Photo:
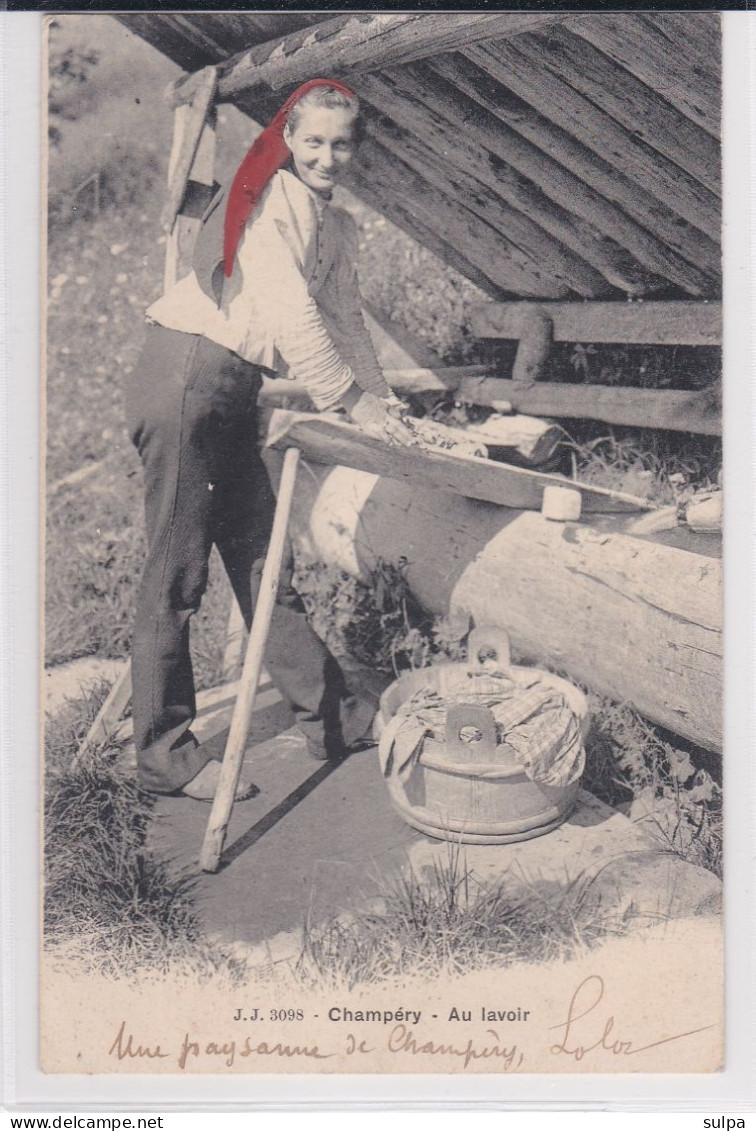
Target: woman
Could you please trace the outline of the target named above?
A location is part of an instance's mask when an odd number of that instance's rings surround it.
[[[257,447],[257,401],[262,369],[293,376],[305,384],[317,409],[342,410],[363,427],[393,443],[413,442],[378,364],[362,318],[356,272],[357,234],[353,219],[330,205],[332,191],[352,160],[359,129],[359,103],[349,88],[332,80],[312,80],[294,92],[245,157],[228,194],[212,204],[197,245],[194,270],[147,311],[150,325],[138,375],[127,395],[130,430],[144,464],[148,554],[138,600],[132,652],[134,726],[140,781],[145,789],[212,800],[219,778],[220,743],[199,745],[190,730],[195,713],[195,695],[189,651],[189,622],[204,593],[212,544],[218,547],[245,619],[249,626],[274,509],[273,493]],[[300,597],[292,590],[290,553],[282,575],[266,653],[270,676],[291,705],[314,758],[334,757],[368,731],[375,704],[349,694],[337,663],[308,626]],[[242,780],[238,797],[254,795],[254,785]]]

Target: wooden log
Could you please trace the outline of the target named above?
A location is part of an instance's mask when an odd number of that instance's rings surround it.
[[[708,435],[722,435],[721,414],[717,407],[717,399],[709,388],[695,392],[577,384],[539,382],[528,384],[498,378],[470,378],[462,381],[456,390],[459,399],[496,408],[502,402],[515,411],[547,417],[601,420],[612,424],[686,432]]]
[[[494,36],[504,38],[539,29],[567,18],[565,13],[405,13],[401,14],[361,12],[342,15],[255,46],[226,59],[219,67],[219,99],[232,102],[241,95],[256,91],[277,91],[294,86],[316,75],[344,76],[355,70],[375,70],[454,49],[461,43],[472,43]],[[181,84],[180,79],[176,85],[179,96]]]
[[[469,48],[471,57],[500,83],[513,90],[535,108],[659,199],[675,214],[687,220],[712,240],[718,240],[721,220],[719,204],[716,197],[691,176],[633,135],[552,71],[538,41],[524,37],[516,44],[498,42]]]
[[[554,328],[552,319],[544,312],[533,310],[523,317],[521,324],[521,334],[513,369],[513,380],[519,383],[536,381],[541,379],[544,373],[554,338]]]
[[[540,313],[548,316],[553,324],[554,339],[558,341],[655,345],[718,346],[722,340],[722,307],[720,302],[652,301],[640,303],[554,303],[541,306],[529,303],[476,304],[471,310],[471,324],[474,335],[481,338],[520,339],[531,315]]]
[[[606,248],[591,257],[600,262],[604,273],[594,267],[588,256],[578,254],[580,243],[577,232],[572,231],[569,248],[538,224],[523,210],[512,207],[471,172],[467,161],[452,164],[450,148],[444,147],[437,153],[416,136],[383,119],[378,124],[373,118],[369,144],[376,160],[400,159],[422,179],[415,181],[415,189],[419,191],[423,182],[433,186],[454,204],[460,204],[491,226],[503,239],[515,246],[534,264],[571,290],[585,298],[594,298],[611,294],[615,286],[644,292],[655,283],[646,277],[640,282],[632,273],[622,273],[619,265]],[[662,287],[669,284],[657,277],[655,284]],[[430,122],[430,135],[440,140]],[[478,152],[479,163],[471,168],[477,172],[482,155]],[[367,142],[360,149],[363,156]],[[564,224],[561,234],[568,234]]]
[[[721,561],[587,526],[551,523],[539,514],[483,505],[416,483],[401,483],[341,468],[302,477],[292,527],[299,548],[356,575],[374,566],[378,557],[397,563],[403,557],[411,590],[424,607],[439,615],[472,615],[477,625],[497,625],[507,630],[520,656],[561,670],[600,693],[631,704],[646,717],[711,750],[721,748],[722,640]]]
[[[464,426],[461,433],[469,439],[479,441],[487,447],[490,456],[536,468],[548,462],[554,455],[564,436],[563,430],[550,422],[521,414],[501,415],[494,414],[486,420]]]
[[[458,457],[442,451],[430,451],[413,447],[392,447],[337,418],[275,409],[270,414],[267,445],[276,448],[296,445],[310,461],[347,466],[412,483],[445,489],[469,498],[520,508],[540,509],[544,487],[569,485],[578,488],[583,496],[583,513],[630,513],[653,509],[653,505],[635,496],[569,481],[560,476],[537,472],[475,457]]]
[[[358,182],[360,195],[369,194],[386,215],[411,216],[418,231],[425,226],[428,217],[433,217],[432,226],[435,231],[443,233],[443,243],[453,248],[457,255],[469,261],[488,281],[487,291],[491,291],[491,285],[510,294],[566,298],[572,289],[554,276],[463,205],[440,192],[372,139],[367,139],[360,147],[350,173],[350,180]]]
[[[456,182],[456,194],[483,218],[518,242],[517,231],[524,216],[537,225],[536,241],[541,244],[547,232],[558,242],[552,245],[558,257],[564,247],[576,254],[582,274],[585,262],[602,275],[608,284],[630,294],[644,294],[670,286],[668,277],[651,272],[624,247],[618,245],[590,220],[554,201],[544,190],[542,183],[528,180],[510,160],[513,151],[530,148],[517,134],[510,138],[510,131],[463,96],[454,97],[444,93],[435,73],[404,68],[381,75],[363,76],[360,83],[360,96],[382,115],[374,123],[375,136],[430,181],[439,185],[439,177]],[[596,293],[600,289],[589,275],[587,282]],[[501,206],[512,206],[506,213]],[[684,273],[690,283],[690,271]]]
[[[653,89],[660,92],[666,100],[715,138],[720,137],[720,13],[688,12],[645,13],[641,15],[606,12],[598,19],[591,17],[571,22],[570,28]],[[701,50],[695,45],[700,36]]]
[[[675,108],[660,95],[579,36],[558,27],[549,34],[530,37],[528,42],[537,42],[539,55],[547,60],[550,70],[594,103],[638,138],[686,171],[716,196],[721,196],[721,157],[719,143],[708,133]]]
[[[645,266],[665,276],[691,294],[711,293],[721,274],[721,251],[718,245],[683,220],[643,188],[619,173],[617,169],[532,108],[529,104],[499,84],[475,63],[472,51],[465,56],[447,54],[422,67],[431,76],[426,83],[426,104],[435,106],[442,97],[445,106],[454,104],[473,121],[476,135],[485,147],[543,188],[544,193],[624,246]],[[452,89],[447,93],[438,80],[440,76]],[[512,128],[501,137],[501,123]],[[504,143],[499,153],[497,137]]]

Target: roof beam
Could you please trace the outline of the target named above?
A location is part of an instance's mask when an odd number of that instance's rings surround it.
[[[349,174],[350,179],[357,182],[357,192],[367,203],[372,204],[412,235],[429,223],[441,235],[443,242],[469,261],[489,282],[489,286],[513,295],[566,298],[575,292],[565,281],[556,279],[549,271],[456,199],[451,198],[424,179],[374,137],[368,137],[361,145]]]
[[[687,173],[640,139],[578,91],[574,85],[551,68],[548,47],[541,38],[522,37],[516,45],[499,40],[494,43],[464,49],[464,54],[499,82],[515,92],[537,110],[631,179],[650,191],[671,210],[688,221],[713,240],[719,239],[721,222],[720,203],[717,197]]]
[[[568,18],[569,13],[510,12],[506,13],[403,13],[399,14],[362,12],[339,16],[248,49],[218,64],[218,100],[233,101],[254,91],[262,94],[287,88],[319,75],[345,76],[354,70],[375,70],[443,52],[491,38],[506,39],[531,31],[537,31]],[[193,77],[189,76],[174,85],[173,101],[183,101],[182,91]]]
[[[454,194],[473,210],[525,249],[529,234],[516,235],[525,217],[541,229],[541,237],[550,239],[548,247],[541,244],[536,259],[558,270],[566,248],[599,272],[610,286],[631,294],[642,295],[669,288],[669,279],[695,293],[707,292],[706,278],[681,260],[675,272],[676,257],[611,205],[526,142],[460,92],[456,93],[434,74],[415,65],[361,78],[360,97],[382,113],[376,128],[385,135],[392,150],[434,184],[441,178],[459,184]],[[592,298],[608,289],[586,275],[585,267],[572,261],[568,281],[577,292]],[[503,227],[493,217],[493,210],[499,211]],[[636,245],[641,248],[641,257],[632,255]],[[581,277],[589,290],[581,289]],[[558,185],[552,190],[555,172]]]
[[[720,13],[694,11],[635,14],[603,12],[600,19],[588,18],[572,23],[570,29],[661,94],[684,115],[718,140],[720,135]],[[706,54],[699,53],[698,43]]]

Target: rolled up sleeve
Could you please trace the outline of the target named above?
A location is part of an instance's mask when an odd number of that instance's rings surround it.
[[[355,222],[351,216],[343,211],[342,232],[344,252],[339,273],[336,305],[339,322],[344,334],[344,349],[345,359],[356,373],[358,382],[363,389],[382,397],[388,397],[391,391],[377,358],[371,337],[365,324],[357,268],[358,244],[358,234]]]
[[[261,318],[272,332],[277,349],[293,376],[303,383],[317,408],[323,410],[333,407],[354,381],[354,372],[337,349],[318,308],[316,300],[310,295],[306,281],[290,244],[284,222],[276,221],[255,234],[255,255],[265,267],[255,291],[254,317]]]

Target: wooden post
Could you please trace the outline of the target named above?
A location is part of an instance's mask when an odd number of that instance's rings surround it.
[[[168,236],[164,277],[164,286],[166,290],[190,270],[192,250],[199,230],[201,216],[212,195],[214,180],[215,132],[215,109],[213,104],[217,83],[216,69],[210,67],[199,73],[201,79],[192,86],[192,100],[176,105],[174,112],[174,135],[168,175],[168,195],[161,219]],[[188,191],[193,185],[196,189],[193,194]]]
[[[543,376],[553,342],[554,332],[553,322],[545,313],[533,310],[523,319],[522,332],[513,369],[513,381],[520,383],[530,383],[540,380]]]

